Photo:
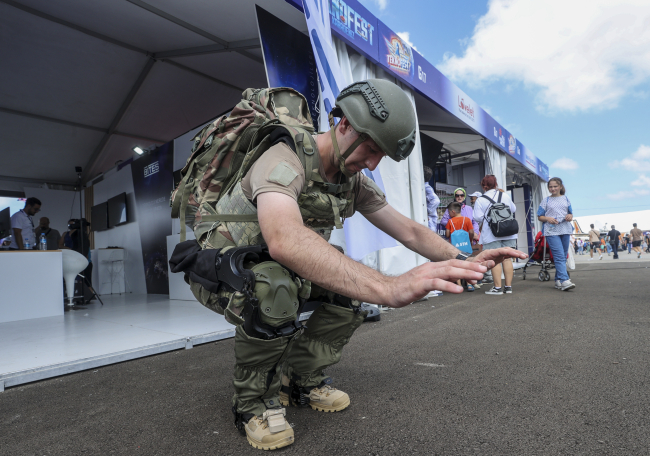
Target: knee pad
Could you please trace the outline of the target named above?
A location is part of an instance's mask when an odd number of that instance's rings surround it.
[[[290,336],[300,330],[301,326],[298,320],[298,313],[302,299],[298,294],[303,285],[299,279],[285,268],[275,261],[266,261],[249,267],[255,276],[255,285],[253,291],[254,298],[244,309],[244,330],[250,336],[265,339]]]

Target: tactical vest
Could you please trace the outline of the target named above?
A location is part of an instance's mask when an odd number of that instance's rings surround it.
[[[304,225],[314,231],[328,241],[333,227],[341,228],[345,214],[354,203],[354,187],[357,177],[347,178],[342,175],[343,183],[333,184],[325,181],[319,173],[320,158],[315,141],[309,132],[295,127],[277,125],[266,144],[257,145],[254,153],[244,159],[244,163],[214,206],[208,205],[204,206],[205,213],[200,214],[202,227],[195,228],[195,233],[203,248],[222,248],[230,245],[243,246],[260,244],[264,243],[257,217],[257,208],[244,194],[241,181],[257,159],[273,145],[281,141],[287,143],[298,156],[305,172],[305,185],[297,201]]]

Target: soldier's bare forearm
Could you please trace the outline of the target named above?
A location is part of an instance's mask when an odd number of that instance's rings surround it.
[[[264,238],[274,259],[297,273],[302,277],[334,292],[362,301],[388,305],[390,300],[388,290],[394,278],[385,276],[374,270],[352,260],[341,253],[313,231],[304,226],[295,202],[284,195],[264,193],[258,197],[258,213],[260,224]]]
[[[288,236],[282,239],[273,246],[269,246],[273,257],[278,261],[296,272],[301,276],[329,290],[361,301],[382,304],[385,299],[384,287],[391,278],[385,276],[374,270],[354,261],[342,254],[314,232],[303,226],[293,226],[289,228],[285,226],[285,230],[289,231]]]

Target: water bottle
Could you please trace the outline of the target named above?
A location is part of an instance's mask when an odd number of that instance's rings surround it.
[[[25,250],[31,250],[32,247],[27,237],[26,239],[25,237],[24,242],[24,246]]]
[[[47,240],[45,236],[45,234],[41,234],[40,238],[39,249],[39,250],[43,251],[47,251],[48,250],[47,245]]]

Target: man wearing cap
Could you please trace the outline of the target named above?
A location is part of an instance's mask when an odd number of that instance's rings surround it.
[[[470,204],[472,207],[473,208],[476,201],[478,197],[482,196],[482,193],[477,191],[469,195],[470,197]]]
[[[267,245],[270,258],[249,268],[256,280],[251,294],[211,292],[190,279],[190,285],[197,299],[208,307],[220,305],[227,318],[237,321],[234,344],[235,360],[233,410],[236,426],[253,447],[266,450],[281,448],[294,443],[294,429],[287,423],[285,406],[307,406],[322,412],[338,412],[351,404],[349,395],[334,387],[324,370],[340,361],[343,349],[366,315],[359,303],[368,302],[398,308],[419,300],[435,289],[458,293],[463,290],[453,282],[459,279],[474,281],[480,279],[485,271],[506,258],[527,258],[524,253],[511,249],[497,249],[469,258],[428,228],[404,216],[390,206],[380,188],[361,171],[365,169],[374,170],[385,156],[396,161],[406,160],[416,143],[416,117],[412,102],[399,86],[385,80],[373,79],[355,83],[342,90],[330,115],[330,131],[313,137],[302,132],[299,149],[292,136],[269,134],[269,146],[217,204],[221,208],[244,208],[255,217],[241,218],[233,211],[218,212],[217,217],[227,215],[233,220],[207,232],[197,240],[202,244],[231,253],[244,250],[239,246]],[[347,257],[327,242],[332,229],[358,210],[374,225],[412,250],[432,260],[399,276],[386,276]],[[294,328],[299,298],[321,303],[313,312],[305,327]],[[245,303],[239,314],[228,313],[238,299]],[[227,270],[229,263],[222,264],[220,257],[218,268]]]

